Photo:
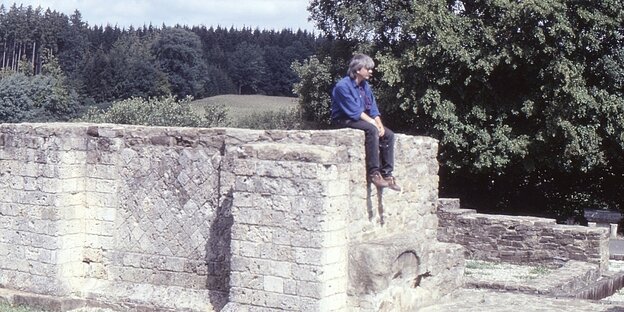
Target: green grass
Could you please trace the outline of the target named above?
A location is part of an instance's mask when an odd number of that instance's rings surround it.
[[[233,124],[240,120],[247,118],[251,116],[271,112],[280,112],[289,111],[298,106],[298,99],[290,97],[264,96],[262,95],[220,95],[218,96],[195,100],[190,104],[194,106],[195,111],[200,114],[204,114],[206,105],[218,105],[227,108],[228,120]]]
[[[43,312],[42,310],[38,310],[25,307],[21,306],[13,306],[7,303],[0,303],[0,312]]]

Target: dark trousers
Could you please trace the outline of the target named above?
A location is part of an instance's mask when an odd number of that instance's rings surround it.
[[[379,132],[376,126],[368,122],[361,120],[356,121],[350,120],[334,120],[333,122],[334,126],[341,128],[345,127],[362,130],[365,132],[365,146],[366,166],[367,174],[371,174],[378,170],[383,177],[391,176],[394,168],[394,132],[385,127],[384,135],[380,137]]]

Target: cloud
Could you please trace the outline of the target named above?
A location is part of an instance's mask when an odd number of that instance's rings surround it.
[[[16,0],[25,5],[40,6],[44,9],[48,8],[70,15],[77,9],[81,12],[84,21],[92,25],[116,25],[120,27],[127,27],[131,25],[138,27],[151,24],[158,27],[164,24],[171,26],[178,24],[182,25],[195,26],[203,25],[208,27],[212,26],[233,27],[237,28],[246,27],[266,29],[284,29],[284,28],[313,30],[312,23],[308,23],[307,0],[198,0],[176,1],[156,0],[152,1],[142,0],[110,0],[106,1],[94,0]],[[14,2],[1,0],[5,7],[10,7]]]

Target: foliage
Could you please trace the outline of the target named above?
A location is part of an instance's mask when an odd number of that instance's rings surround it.
[[[298,79],[289,65],[295,60],[303,60],[314,52],[320,40],[317,36],[306,31],[285,29],[280,31],[245,28],[241,29],[198,26],[154,27],[148,24],[138,28],[121,29],[112,25],[90,27],[82,18],[81,13],[76,10],[69,16],[50,9],[14,4],[9,8],[0,3],[0,69],[31,75],[40,75],[47,56],[52,55],[56,57],[66,77],[66,85],[77,92],[83,102],[93,101],[101,103],[124,99],[134,96],[151,97],[172,93],[181,98],[187,95],[197,98],[222,94],[239,93],[239,87],[246,93],[286,96],[292,96],[292,83]],[[253,59],[241,59],[246,54],[256,58],[264,54],[271,58],[262,60],[260,70],[251,68],[248,64],[255,66]]]
[[[320,60],[315,56],[302,63],[296,62],[292,64],[293,70],[300,76],[300,81],[294,85],[294,93],[299,94],[299,102],[301,107],[303,120],[315,122],[320,126],[324,127],[328,126],[330,122],[330,113],[331,101],[330,94],[333,83],[329,70],[330,66],[327,64],[327,60]]]
[[[151,47],[153,54],[160,69],[166,74],[173,93],[180,97],[192,96],[196,95],[200,96],[204,96],[204,83],[203,74],[206,68],[206,64],[202,57],[202,47],[200,39],[196,34],[190,31],[179,28],[164,28],[158,35]]]
[[[66,74],[74,78],[78,77],[80,71],[80,67],[88,50],[87,31],[87,25],[82,21],[82,17],[80,12],[76,10],[69,18],[69,24],[65,24],[60,31],[59,39],[57,42],[59,51],[58,56],[61,67]]]
[[[206,83],[205,87],[206,97],[214,96],[222,94],[232,94],[237,93],[237,89],[234,83],[228,75],[224,70],[218,67],[212,65],[208,65],[206,71]]]
[[[132,98],[115,102],[106,110],[99,110],[95,108],[90,109],[80,120],[85,122],[106,123],[127,124],[153,126],[205,127],[211,127],[219,125],[226,120],[227,113],[224,109],[214,106],[208,109],[204,115],[199,115],[195,113],[190,105],[191,98],[189,97],[179,101],[173,96],[167,96],[147,99],[139,98]]]
[[[539,210],[547,204],[551,210],[562,210],[561,203],[582,198],[595,205],[621,207],[624,197],[618,182],[624,174],[624,98],[622,87],[624,72],[623,64],[624,2],[603,0],[584,2],[569,0],[526,1],[444,0],[420,1],[392,0],[337,1],[313,0],[310,5],[312,16],[319,28],[334,38],[353,40],[360,43],[358,48],[375,56],[384,85],[379,85],[379,101],[401,109],[415,122],[408,131],[416,130],[439,138],[441,143],[442,184],[451,195],[468,195],[461,200],[472,201],[480,197],[497,206],[536,204]],[[558,212],[564,215],[582,211],[577,202],[575,209]]]
[[[290,65],[294,62],[301,62],[311,55],[313,51],[306,49],[300,41],[295,41],[289,46],[285,48],[277,46],[268,46],[264,48],[264,57],[267,69],[260,83],[259,89],[263,90],[265,93],[280,96],[294,96],[292,90],[293,84],[299,81],[298,77]]]
[[[5,76],[0,79],[0,122],[7,122],[11,123],[20,122],[26,120],[30,117],[35,105],[32,95],[31,81],[26,75],[19,73],[9,75]]]
[[[66,84],[66,79],[55,58],[50,58],[43,68],[43,73],[35,76],[12,72],[4,72],[0,77],[0,122],[54,121],[67,120],[77,112],[79,106],[78,95]]]
[[[230,75],[233,81],[238,86],[238,94],[242,94],[243,87],[247,87],[248,90],[256,91],[260,82],[266,71],[266,65],[263,52],[258,45],[242,42],[236,46],[236,48],[229,58],[228,62]]]
[[[154,97],[171,93],[166,74],[159,69],[154,58],[150,52],[151,38],[141,38],[136,35],[122,35],[112,46],[110,52],[105,53],[101,48],[91,56],[87,57],[83,69],[84,83],[89,94],[99,102],[133,97]]]

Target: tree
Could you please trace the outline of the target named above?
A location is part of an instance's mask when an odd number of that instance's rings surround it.
[[[37,76],[41,73],[45,57],[56,57],[66,77],[65,84],[83,97],[83,102],[97,101],[99,106],[105,106],[114,100],[136,96],[155,96],[172,93],[180,98],[189,95],[196,97],[238,92],[283,95],[291,95],[290,90],[296,78],[289,67],[293,59],[302,60],[311,54],[318,40],[315,36],[306,32],[278,31],[262,31],[258,29],[213,28],[207,29],[203,26],[170,28],[163,25],[162,29],[149,26],[124,29],[109,25],[95,25],[91,27],[84,21],[80,11],[75,11],[69,16],[50,9],[13,4],[10,8],[0,4],[0,69]],[[241,61],[232,59],[232,55],[247,56],[240,50],[242,41],[248,43],[245,49],[252,48],[252,57],[259,57],[267,50],[271,57],[268,64],[260,57],[261,70],[252,73],[244,72],[248,63],[255,67],[254,58]],[[232,67],[239,76],[236,87],[230,74]]]
[[[84,64],[82,68],[82,82],[85,87],[85,91],[86,95],[92,97],[97,102],[105,102],[115,100],[115,74],[113,65],[109,55],[101,48],[89,53],[85,57]]]
[[[293,62],[299,59],[299,55],[295,53],[295,46],[300,46],[300,42],[293,42],[293,46],[285,48],[274,46],[268,46],[264,48],[264,52],[266,67],[266,73],[260,83],[260,87],[267,95],[282,96],[293,96],[292,90],[293,84],[298,81],[298,77],[290,66]]]
[[[10,123],[21,122],[28,119],[30,113],[34,106],[34,102],[31,95],[30,86],[31,88],[30,80],[26,75],[19,73],[14,73],[7,76],[3,76],[0,80],[0,122],[6,122]]]
[[[242,94],[243,87],[247,87],[255,92],[266,70],[266,65],[264,59],[263,52],[258,45],[241,42],[236,47],[235,51],[230,56],[228,64],[230,76],[238,88],[238,94]]]
[[[73,117],[78,110],[79,104],[77,94],[67,85],[65,76],[61,70],[57,60],[52,58],[46,61],[41,75],[28,76],[22,73],[6,72],[0,77],[0,122],[59,121],[66,121]]]
[[[150,53],[149,44],[149,39],[142,39],[132,33],[121,37],[114,43],[109,55],[111,66],[113,70],[112,78],[115,82],[114,86],[113,99],[126,99],[132,97],[141,97],[145,98],[161,96],[169,94],[170,90],[166,74],[162,72],[156,63],[155,57]]]
[[[441,140],[442,182],[446,192],[472,194],[467,201],[477,196],[508,209],[510,203],[533,198],[539,210],[545,204],[552,208],[570,203],[575,211],[559,212],[563,214],[580,213],[583,205],[620,207],[624,195],[611,184],[624,174],[624,138],[621,133],[624,116],[624,96],[618,84],[623,74],[621,64],[624,2],[603,0],[587,2],[567,0],[524,1],[488,1],[482,0],[448,1],[438,0],[426,1],[391,0],[339,1],[315,0],[310,3],[310,10],[320,29],[331,37],[358,41],[358,50],[370,52],[377,60],[382,82],[379,102],[404,110],[418,124],[408,123],[423,133],[433,135]]]
[[[205,82],[203,73],[205,72],[206,65],[202,57],[202,47],[198,36],[192,32],[181,28],[164,28],[153,42],[151,50],[159,67],[167,76],[172,93],[181,98],[188,96],[199,97],[204,95],[204,89]]]
[[[70,18],[70,23],[59,36],[59,53],[58,57],[61,67],[65,73],[65,74],[74,79],[78,77],[82,63],[89,47],[87,31],[88,25],[82,21],[82,17],[80,12],[77,9]]]
[[[237,89],[234,83],[223,69],[212,65],[208,65],[205,74],[206,85],[205,86],[205,96],[214,96],[222,94],[232,94],[237,92]]]
[[[57,59],[53,57],[49,57],[44,60],[44,64],[42,70],[42,74],[34,76],[31,81],[32,88],[35,89],[34,96],[34,105],[40,113],[33,115],[33,120],[40,121],[66,121],[74,117],[78,112],[80,105],[77,92],[68,84],[68,79],[62,70]]]
[[[296,62],[292,65],[293,69],[301,79],[300,82],[294,84],[293,92],[299,95],[299,101],[303,119],[317,124],[322,127],[328,126],[330,122],[330,112],[331,100],[329,95],[331,91],[333,80],[331,79],[330,68],[328,64],[328,60],[320,60],[314,56],[302,63]]]

